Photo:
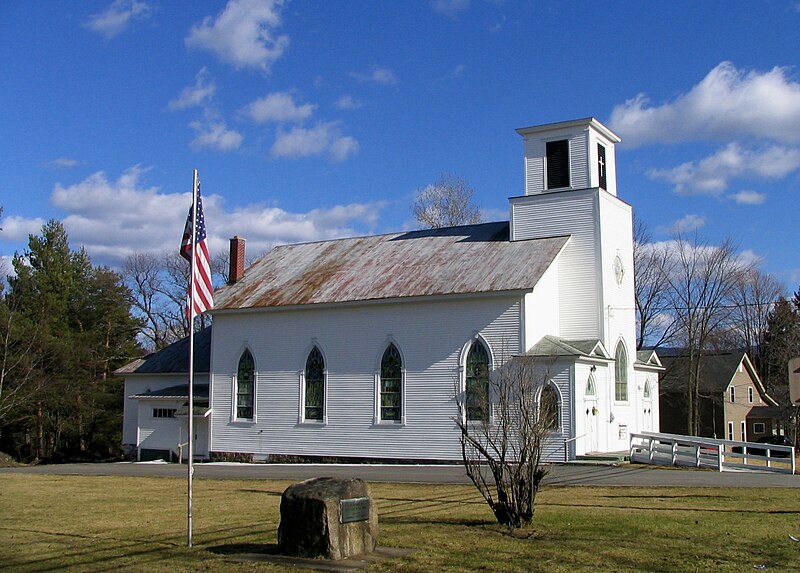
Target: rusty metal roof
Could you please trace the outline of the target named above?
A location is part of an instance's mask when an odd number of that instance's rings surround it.
[[[568,236],[510,242],[508,222],[493,223],[289,245],[276,247],[247,269],[243,279],[214,293],[216,311],[234,309],[274,307],[394,299],[423,296],[497,292],[533,289],[568,240]]]

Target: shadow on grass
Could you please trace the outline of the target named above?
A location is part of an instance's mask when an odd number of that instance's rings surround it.
[[[252,554],[269,555],[280,555],[279,545],[272,543],[263,544],[249,543],[235,543],[231,544],[219,545],[206,548],[209,552],[220,555]]]
[[[202,560],[202,551],[212,552],[213,547],[206,547],[209,542],[216,544],[254,534],[263,537],[273,536],[277,529],[254,530],[252,526],[235,526],[222,528],[195,530],[194,540],[211,537],[211,539],[195,546],[195,550],[188,549],[184,543],[169,540],[125,538],[92,534],[91,535],[30,529],[13,528],[16,533],[26,533],[39,537],[50,545],[50,540],[64,539],[63,545],[57,555],[28,560],[24,553],[17,556],[14,561],[0,564],[0,568],[27,573],[43,573],[68,569],[78,571],[117,571],[123,564],[130,566],[131,561],[135,561],[137,569],[145,570],[148,563],[157,563],[171,559],[184,559],[189,566]],[[238,544],[242,546],[264,547],[267,545],[251,544]],[[84,543],[88,545],[79,545],[75,542]],[[236,547],[236,543],[227,547]]]
[[[675,512],[680,511],[693,512],[712,513],[753,514],[773,515],[790,514],[800,514],[800,510],[787,510],[789,509],[768,510],[753,508],[734,507],[728,508],[715,508],[681,507],[671,506],[667,507],[649,506],[642,506],[610,504],[606,505],[602,504],[566,503],[543,502],[537,503],[537,507],[557,507],[611,509],[630,510]],[[655,497],[651,499],[659,499]]]

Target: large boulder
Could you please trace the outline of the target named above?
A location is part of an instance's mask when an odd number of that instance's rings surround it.
[[[377,509],[370,495],[368,485],[361,479],[340,479],[329,477],[322,477],[308,480],[292,485],[284,491],[281,501],[278,541],[281,552],[287,555],[303,557],[324,557],[337,560],[372,552],[377,545],[379,531]]]

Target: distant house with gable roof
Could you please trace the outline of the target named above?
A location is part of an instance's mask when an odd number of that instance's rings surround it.
[[[755,441],[766,436],[784,434],[782,415],[783,410],[773,398],[769,396],[749,356],[743,351],[705,354],[701,360],[701,374],[699,383],[700,405],[700,436],[739,441]],[[683,355],[666,351],[660,355],[665,369],[661,376],[660,385],[661,417],[660,424],[662,432],[683,435],[688,434],[687,417],[686,385],[688,377],[689,359]]]

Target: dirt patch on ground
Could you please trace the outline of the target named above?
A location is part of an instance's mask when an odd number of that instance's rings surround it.
[[[24,465],[17,462],[10,456],[4,453],[0,452],[0,468],[7,467],[19,467]]]

